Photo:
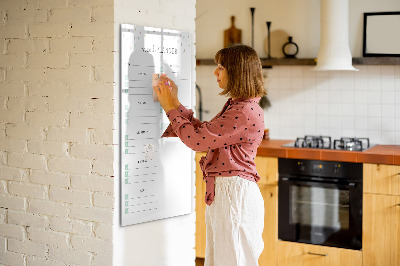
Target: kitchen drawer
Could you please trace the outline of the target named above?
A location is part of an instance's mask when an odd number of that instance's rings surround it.
[[[325,266],[362,266],[362,252],[357,250],[344,249],[314,245],[291,242],[283,241],[278,241],[277,256],[277,266]]]
[[[391,195],[400,195],[400,166],[395,165],[373,164],[363,164],[363,193],[371,193]]]
[[[258,182],[258,184],[265,185],[277,185],[278,181],[278,158],[260,156],[256,156],[255,161],[256,167],[259,174],[261,178]]]

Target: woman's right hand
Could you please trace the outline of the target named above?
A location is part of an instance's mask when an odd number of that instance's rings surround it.
[[[165,78],[167,82],[169,82],[171,89],[171,95],[174,107],[177,108],[179,107],[180,103],[178,99],[178,87],[176,85],[170,78],[166,77]]]

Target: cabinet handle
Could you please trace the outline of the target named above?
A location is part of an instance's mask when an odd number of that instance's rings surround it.
[[[400,206],[400,202],[399,204],[396,205],[399,206]]]
[[[328,256],[328,254],[322,254],[318,253],[308,252],[308,254],[313,255],[324,256]]]

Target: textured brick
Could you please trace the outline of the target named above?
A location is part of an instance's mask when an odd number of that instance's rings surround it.
[[[113,87],[112,83],[107,83],[109,84],[103,83],[98,84],[90,83],[71,83],[69,86],[70,92],[70,96],[73,97],[80,98],[78,97],[85,98],[105,98],[109,99],[113,98]]]
[[[47,139],[51,141],[55,141],[74,142],[86,142],[87,140],[87,130],[86,128],[76,129],[68,128],[64,128],[50,127],[47,135]]]
[[[93,51],[96,52],[110,52],[114,50],[114,39],[109,36],[94,36],[93,39]]]
[[[113,68],[111,67],[95,67],[94,73],[94,77],[96,81],[101,82],[109,82],[113,80],[114,79],[114,75]]]
[[[58,82],[48,81],[49,82],[32,83],[28,83],[27,86],[28,95],[31,96],[55,96],[66,97],[68,94],[67,84],[63,82],[59,81]]]
[[[112,176],[113,174],[113,162],[106,162],[99,160],[94,160],[93,165],[92,173],[95,174],[97,174],[101,176]]]
[[[47,51],[47,42],[43,39],[10,39],[8,45],[8,53],[11,54],[24,54],[25,52],[32,53],[42,53]]]
[[[41,53],[43,54],[29,54],[28,59],[28,67],[33,68],[40,68],[44,67],[53,68],[62,68],[67,66],[68,64],[69,59],[68,58],[68,54],[64,53],[57,53],[45,54]]]
[[[74,190],[70,189],[54,187],[50,187],[49,194],[49,196],[50,200],[55,201],[70,203],[72,203],[80,205],[87,205],[87,206],[91,205],[91,193],[87,191],[79,190],[74,189]]]
[[[94,207],[90,207],[74,205],[71,205],[71,213],[70,211],[69,217],[82,220],[98,222],[112,223],[112,218],[113,214],[112,210]]]
[[[10,238],[8,241],[8,250],[13,252],[18,253],[29,255],[35,255],[43,257],[45,257],[47,249],[45,244],[40,244],[30,241],[21,241]]]
[[[1,207],[18,210],[24,210],[25,206],[25,199],[21,197],[14,196],[8,195],[0,195],[0,207]]]
[[[73,248],[79,250],[84,251],[88,251],[93,252],[99,254],[103,254],[112,253],[112,242],[106,240],[93,238],[91,237],[87,237],[72,235],[71,238],[71,243]]]
[[[51,260],[37,257],[32,256],[28,256],[27,259],[27,265],[32,266],[65,266],[66,264],[62,262],[56,261]]]
[[[113,178],[109,177],[105,177],[97,175],[81,176],[83,175],[71,175],[71,187],[86,190],[102,192],[113,192],[114,182]]]
[[[9,111],[15,112],[20,111],[47,111],[47,102],[46,98],[42,97],[32,96],[34,97],[22,97],[24,98],[19,97],[15,97],[9,98],[7,106],[8,106]]]
[[[56,52],[61,52],[82,53],[88,53],[92,51],[92,38],[90,37],[67,37],[63,38],[54,38],[50,39],[50,51],[51,53]]]
[[[8,210],[4,208],[0,208],[0,224],[5,223],[6,223],[7,214]],[[2,182],[0,182],[0,187],[1,185],[2,184],[4,183]],[[0,251],[1,249],[1,244],[0,246]]]
[[[93,128],[108,129],[112,127],[113,127],[113,115],[109,114],[105,114],[101,116],[97,114],[71,114],[70,119],[70,126],[74,128],[80,127],[81,128]]]
[[[5,96],[20,97],[24,96],[24,84],[21,82],[2,82],[4,83],[0,83],[0,96]]]
[[[92,75],[91,73],[91,69],[88,67],[75,67],[77,68],[57,69],[48,69],[47,72],[47,77],[49,80],[56,81],[63,81],[67,82],[74,81],[90,81]]]
[[[29,152],[34,154],[53,155],[60,156],[67,155],[67,153],[69,146],[67,143],[63,142],[57,142],[41,141],[29,140],[28,143],[28,148]]]
[[[112,65],[114,60],[112,52],[102,52],[104,53],[83,54],[74,54],[76,53],[71,54],[70,60],[70,64],[72,67],[91,66],[102,66],[104,67]]]
[[[15,266],[24,265],[24,257],[22,254],[18,254],[10,252],[3,253],[5,252],[1,251],[0,252],[0,264],[2,265],[6,265]]]
[[[113,12],[113,8],[111,7],[94,7],[92,13],[92,19],[97,22],[113,22],[114,20]]]
[[[91,20],[91,14],[90,16],[91,10],[87,7],[81,7],[79,8],[70,8],[54,9],[50,10],[49,21],[49,23],[63,23],[80,22],[84,22],[89,23]]]
[[[16,66],[23,66],[24,62],[24,56],[22,55],[11,55],[13,54],[7,55],[1,55],[0,53],[0,67],[8,67],[8,68]]]
[[[84,159],[73,158],[61,157],[52,157],[54,158],[50,158],[48,162],[48,166],[50,171],[59,171],[78,174],[89,174],[91,170],[91,164],[90,160]]]
[[[113,264],[113,255],[111,254],[96,254],[94,258],[93,259],[93,264],[97,266],[108,266]]]
[[[113,208],[114,203],[113,200],[113,196],[108,194],[94,193],[93,198],[93,205],[99,207],[109,208]]]
[[[42,185],[26,183],[9,182],[8,185],[8,190],[11,195],[21,196],[26,197],[41,199],[46,198],[48,191],[47,187]]]
[[[52,97],[48,99],[49,105],[49,110],[57,112],[64,111],[75,113],[97,113],[95,114],[112,113],[113,111],[113,101],[109,99],[100,99],[78,98],[73,98],[67,97],[69,98],[59,97]]]
[[[27,145],[25,140],[18,140],[9,138],[5,139],[1,139],[0,137],[0,150],[11,152],[22,153],[27,151]]]
[[[75,143],[71,145],[71,149],[70,153],[71,155],[79,158],[96,159],[111,162],[113,162],[114,156],[113,146],[109,145],[93,144],[77,144]]]
[[[0,195],[5,195],[7,192],[7,182],[3,180],[0,180]],[[2,223],[1,220],[0,218],[0,223]]]
[[[92,136],[93,143],[100,144],[113,144],[113,138],[114,130],[106,130],[94,129],[93,134],[93,138]]]
[[[30,227],[28,228],[27,229],[28,235],[28,239],[34,242],[40,243],[43,244],[65,248],[68,246],[68,235],[64,233],[62,233],[46,230]]]
[[[0,122],[3,122],[15,124],[22,124],[24,120],[24,117],[25,113],[20,111],[18,112],[13,112],[6,110],[0,110]]]
[[[26,115],[26,122],[28,125],[35,126],[68,126],[69,116],[69,114],[64,112],[65,113],[56,113],[42,112],[38,111],[36,112],[27,112]]]
[[[11,237],[17,239],[23,240],[24,238],[24,234],[25,230],[24,230],[23,226],[16,225],[10,224],[0,224],[0,236]]]
[[[56,231],[68,233],[81,235],[86,236],[90,236],[92,232],[92,223],[83,221],[56,217],[51,218],[50,227],[53,231]]]
[[[112,37],[113,27],[114,27],[112,22],[104,23],[96,22],[93,22],[89,23],[72,23],[72,25],[70,31],[71,36],[104,36],[107,34],[111,37]]]
[[[43,129],[44,128],[38,127],[18,126],[12,125],[7,125],[6,128],[6,136],[10,138],[20,139],[31,140],[29,139],[36,140],[41,140],[45,138],[45,133]]]
[[[48,185],[52,185],[62,187],[68,187],[70,184],[70,179],[69,174],[65,173],[58,173],[43,171],[35,170],[31,170],[29,177],[30,182],[40,184]]]
[[[47,22],[47,10],[41,9],[32,9],[28,10],[9,10],[7,13],[7,24],[29,24]]]
[[[10,25],[4,26],[0,25],[0,36],[2,36],[2,38],[13,38],[22,39],[26,37],[27,35],[26,25]]]
[[[49,225],[49,220],[47,216],[31,213],[9,210],[8,213],[8,223],[11,224],[27,226],[44,229],[48,227]]]
[[[46,9],[60,8],[67,7],[67,0],[31,0],[27,2],[31,2],[32,2],[31,5],[33,6],[29,6],[29,3],[28,3],[28,7],[33,8],[48,8]]]
[[[5,69],[0,68],[0,82],[3,82],[4,81],[6,76],[6,72]]]
[[[97,223],[96,223],[94,227],[94,232],[96,237],[98,238],[110,240],[113,238],[112,230],[112,226],[111,224]]]
[[[47,169],[46,164],[46,159],[44,156],[40,155],[25,153],[27,154],[14,153],[10,153],[8,157],[8,162],[9,166],[17,167],[22,168],[27,168],[41,170],[45,170]]]
[[[7,10],[15,10],[22,9],[27,6],[25,0],[2,0],[1,3],[1,8]]]
[[[1,166],[0,169],[0,179],[2,180],[21,181],[24,173],[23,170],[6,166]]]
[[[61,217],[66,217],[68,213],[68,205],[64,203],[54,202],[53,202],[46,200],[29,199],[29,202],[28,211],[32,213],[35,213],[47,215]]]
[[[72,249],[66,249],[50,246],[49,248],[49,252],[48,257],[53,260],[63,261],[64,262],[68,264],[89,265],[90,265],[91,256],[92,255],[84,251],[79,251]]]
[[[61,23],[57,24],[33,24],[29,25],[29,37],[31,38],[46,37],[62,37],[68,35],[70,29],[68,23]]]
[[[15,82],[16,81],[20,82],[21,81],[35,82],[44,81],[46,77],[46,71],[45,69],[41,69],[17,68],[17,67],[7,71],[7,80]]]

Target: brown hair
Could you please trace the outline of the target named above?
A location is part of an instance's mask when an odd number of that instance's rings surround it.
[[[261,97],[266,95],[263,78],[261,62],[255,50],[248,46],[244,45],[234,45],[227,48],[223,48],[217,52],[214,59],[216,63],[222,65],[227,70],[228,76],[228,83],[227,88],[222,91],[219,95],[227,95],[234,98],[244,98]]]

